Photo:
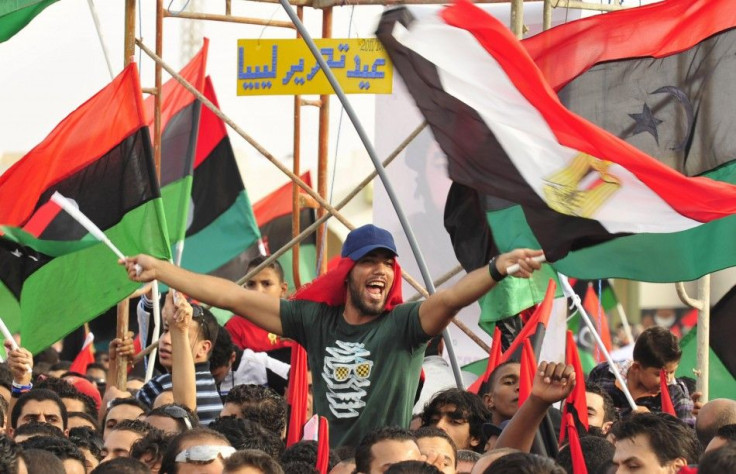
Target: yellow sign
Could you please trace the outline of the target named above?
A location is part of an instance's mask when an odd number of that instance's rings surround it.
[[[302,39],[259,40],[248,40],[240,39],[238,45],[237,95],[286,95],[309,94],[335,94],[321,68]],[[381,43],[375,38],[368,39],[316,39],[315,42],[327,64],[345,93],[382,94],[391,94],[392,87],[393,68]]]

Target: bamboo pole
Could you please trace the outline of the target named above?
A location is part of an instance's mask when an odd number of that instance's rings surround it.
[[[600,4],[571,0],[553,0],[554,2],[553,8],[561,8],[578,9],[598,11],[609,12],[624,9],[621,5],[615,3],[607,4]]]
[[[301,124],[301,95],[294,95],[294,115],[293,158],[293,170],[295,175],[300,175]],[[300,220],[301,208],[299,188],[292,185],[292,238],[299,234],[301,227]],[[297,242],[292,248],[292,277],[295,289],[301,287],[300,272],[300,246]],[[298,7],[298,17],[303,18],[303,7]],[[297,40],[301,36],[297,30],[296,34]]]
[[[318,192],[325,200],[327,196],[327,182],[328,178],[327,174],[329,143],[329,130],[330,116],[329,111],[330,97],[327,93],[320,96],[318,143],[318,181],[317,179]],[[317,262],[318,274],[324,274],[327,270],[327,244],[326,242],[327,232],[326,223],[318,226],[316,238],[318,260]],[[322,15],[322,38],[332,38],[332,8],[328,7],[323,10]],[[320,217],[326,214],[324,208],[317,209],[317,216]]]
[[[688,295],[682,282],[675,283],[678,296],[683,303],[698,310],[697,332],[696,365],[695,373],[696,377],[696,390],[702,394],[700,400],[704,403],[708,402],[709,394],[709,356],[710,346],[709,342],[710,326],[710,275],[707,275],[698,280],[698,299],[693,299]]]
[[[167,9],[163,13],[165,18],[175,18],[197,20],[203,20],[224,22],[255,25],[294,29],[294,25],[290,22],[283,21],[245,17],[235,17],[228,14],[222,15],[205,13],[185,12],[172,12]]]

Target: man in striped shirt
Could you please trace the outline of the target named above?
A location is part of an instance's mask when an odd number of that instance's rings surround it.
[[[167,371],[171,372],[175,358],[182,370],[187,370],[187,364],[190,368],[193,360],[195,373],[196,411],[202,425],[206,426],[218,416],[223,406],[213,377],[210,371],[209,358],[220,327],[210,311],[196,304],[191,304],[191,321],[187,324],[173,322],[173,298],[169,295],[162,315],[164,331],[160,338],[159,347],[159,362]],[[153,378],[140,389],[135,397],[152,408],[156,398],[163,392],[173,390],[172,373],[167,373]],[[177,344],[178,338],[183,338],[189,343]],[[183,392],[191,391],[191,387],[181,387]],[[187,347],[192,351],[189,355],[185,352]]]

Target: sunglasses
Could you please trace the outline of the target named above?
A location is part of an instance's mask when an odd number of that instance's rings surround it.
[[[175,458],[175,463],[207,464],[211,463],[220,457],[224,460],[229,458],[236,450],[232,446],[210,445],[197,445],[186,449],[177,454]]]
[[[163,408],[163,412],[167,415],[173,418],[178,420],[182,420],[187,430],[192,430],[192,423],[190,419],[189,414],[182,408],[178,406],[167,406]]]
[[[192,304],[192,320],[197,322],[200,327],[205,340],[212,340],[208,325],[205,320],[203,308],[201,306]]]

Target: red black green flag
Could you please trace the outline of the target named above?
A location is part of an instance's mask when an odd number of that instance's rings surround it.
[[[0,315],[12,331],[20,330],[24,346],[33,352],[41,350],[117,303],[139,286],[130,281],[114,255],[104,244],[98,242],[69,216],[48,199],[56,191],[73,200],[82,212],[94,222],[124,254],[148,253],[160,258],[170,258],[170,250],[160,193],[153,164],[151,142],[145,121],[137,67],[133,63],[103,89],[63,120],[48,137],[0,177],[0,202],[13,204],[0,208]]]

